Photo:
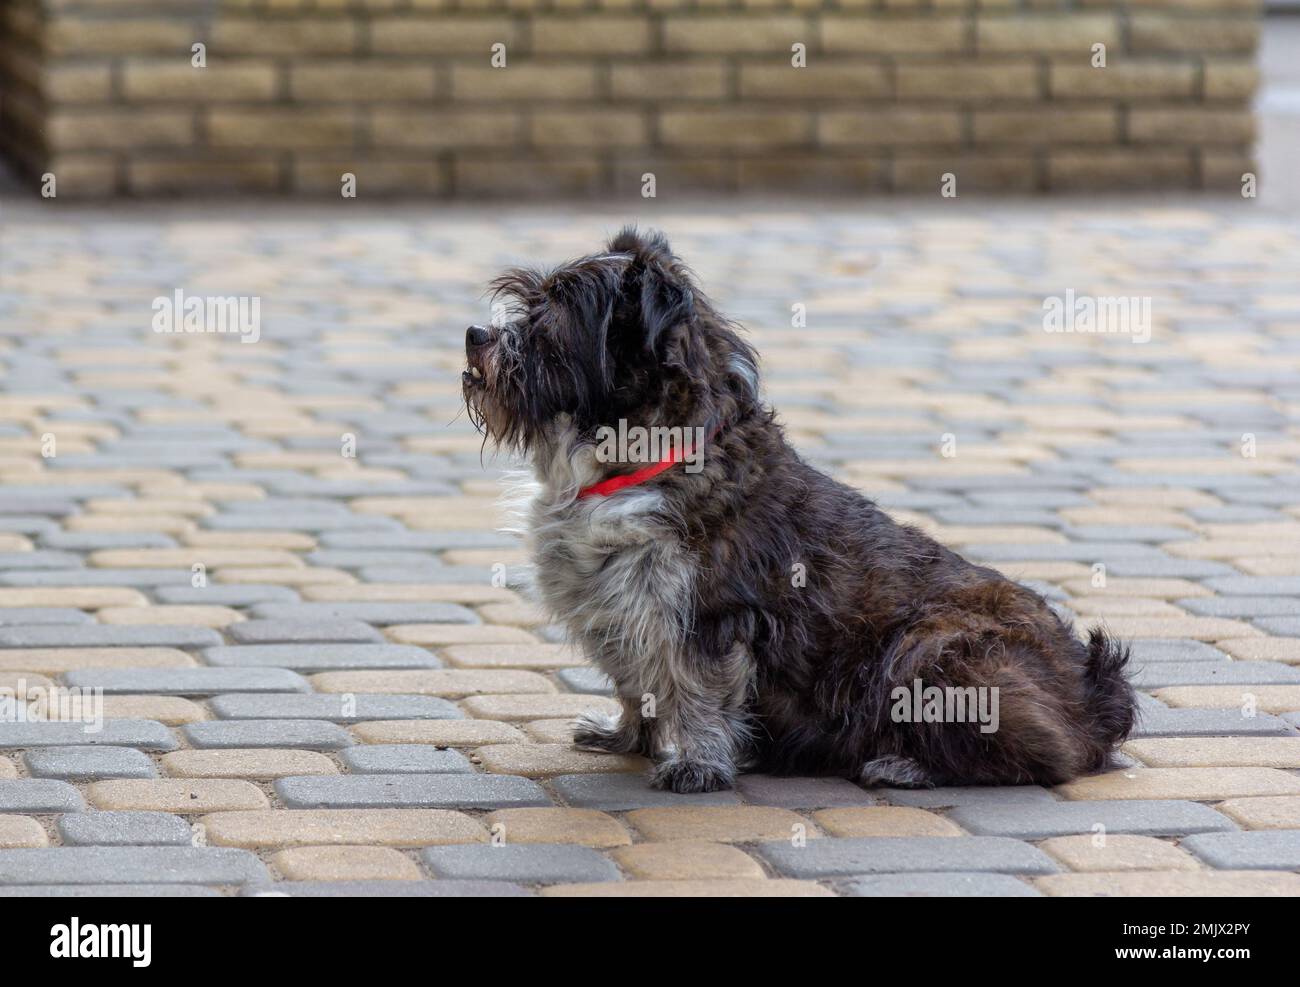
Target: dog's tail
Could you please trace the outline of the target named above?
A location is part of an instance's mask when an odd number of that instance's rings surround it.
[[[1136,696],[1125,675],[1125,670],[1130,658],[1130,649],[1109,636],[1105,630],[1096,627],[1089,634],[1085,672],[1087,695],[1088,730],[1097,748],[1096,768],[1104,767],[1112,750],[1128,736],[1134,724],[1137,710]]]

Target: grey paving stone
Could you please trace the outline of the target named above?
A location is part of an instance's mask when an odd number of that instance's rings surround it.
[[[1173,662],[1230,661],[1229,656],[1211,645],[1200,641],[1177,639],[1139,639],[1128,642],[1133,663]]]
[[[380,626],[410,623],[481,623],[475,612],[467,607],[451,603],[386,603],[311,602],[294,604],[270,603],[255,605],[251,611],[256,618],[301,621],[352,620]]]
[[[75,787],[63,781],[43,779],[18,779],[14,780],[0,780],[0,812],[78,812],[85,808],[81,795]]]
[[[176,541],[172,537],[162,534],[142,532],[70,532],[56,531],[41,536],[41,544],[51,548],[84,552],[118,548],[164,548],[175,547]]]
[[[1288,637],[1300,637],[1300,616],[1293,617],[1272,617],[1255,619],[1253,623],[1262,630],[1272,635]]]
[[[251,619],[232,624],[225,628],[226,636],[236,644],[303,643],[383,643],[383,634],[368,624],[355,620],[332,619],[294,620],[272,619]]]
[[[616,881],[622,880],[618,867],[595,850],[582,846],[558,844],[484,844],[427,847],[422,852],[423,860],[436,877],[461,880],[505,880],[527,885]]]
[[[1271,597],[1300,596],[1300,576],[1226,576],[1216,579],[1205,579],[1205,586],[1222,596]]]
[[[314,644],[308,645],[286,644],[270,645],[224,646],[205,648],[201,655],[214,666],[233,668],[273,667],[306,672],[347,669],[410,669],[442,667],[442,662],[430,652],[416,646],[389,644]]]
[[[229,719],[313,719],[347,723],[393,719],[461,719],[465,715],[454,703],[438,697],[411,695],[297,693],[291,694],[236,694],[215,696],[210,701],[210,708],[219,717]]]
[[[326,721],[302,719],[265,720],[224,720],[204,721],[187,724],[182,728],[191,745],[196,748],[275,748],[340,749],[353,743],[351,736],[342,726]]]
[[[139,568],[117,569],[98,568],[73,570],[67,569],[53,571],[31,570],[0,572],[0,586],[105,586],[151,587],[165,585],[190,584],[191,574],[189,569],[177,567],[172,569],[153,569]]]
[[[598,809],[604,811],[620,811],[641,808],[683,806],[719,806],[740,804],[740,797],[733,791],[691,794],[680,794],[652,789],[642,775],[629,773],[589,774],[556,776],[550,780],[550,788],[570,807]]]
[[[82,566],[82,558],[74,553],[52,551],[33,550],[24,552],[10,552],[0,551],[0,569],[53,569],[74,568]]]
[[[611,696],[614,690],[612,681],[606,674],[591,666],[577,666],[560,669],[556,676],[569,691],[577,693]]]
[[[246,886],[242,896],[337,897],[353,898],[366,897],[527,897],[533,894],[519,885],[503,881],[473,881],[440,880],[436,881],[362,881],[316,882],[298,881]]]
[[[265,602],[293,602],[299,600],[299,594],[291,588],[271,585],[239,584],[227,585],[210,583],[204,587],[198,588],[191,586],[161,586],[152,592],[158,603],[188,605],[209,605],[235,607],[243,607]]]
[[[431,774],[450,773],[473,773],[473,768],[466,756],[455,750],[420,744],[356,745],[342,752],[341,759],[350,772],[368,774],[427,773]]]
[[[1111,576],[1129,578],[1176,578],[1197,579],[1230,575],[1236,572],[1231,566],[1217,562],[1160,556],[1143,558],[1106,558],[1107,571]]]
[[[363,567],[358,574],[361,580],[368,583],[429,583],[441,585],[451,584],[490,585],[493,575],[490,567],[449,566],[417,567],[401,566]],[[519,588],[523,581],[523,566],[513,566],[508,569],[505,576],[507,588]]]
[[[310,692],[312,687],[300,674],[283,668],[194,668],[132,669],[84,669],[64,674],[65,684],[83,688],[102,688],[106,694],[142,694],[196,696],[238,692],[251,693]]]
[[[871,790],[891,804],[931,809],[970,805],[985,805],[1056,804],[1058,799],[1048,790],[1038,785],[989,787],[979,786],[957,787],[939,787],[931,789],[902,789],[882,788]]]
[[[1121,560],[1136,560],[1158,562],[1167,557],[1153,546],[1132,542],[1109,542],[1009,544],[1008,543],[973,543],[963,546],[962,554],[969,558],[988,562],[1011,561],[1071,561],[1087,563],[1105,562],[1108,566]]]
[[[1011,805],[968,805],[955,807],[948,817],[967,831],[979,835],[1012,837],[1035,840],[1061,835],[1088,834],[1100,823],[1108,832],[1153,836],[1179,836],[1191,833],[1225,831],[1236,828],[1228,818],[1208,807],[1197,803],[1171,800],[1089,800],[1085,801]]]
[[[456,775],[389,774],[385,775],[311,776],[294,776],[277,780],[274,787],[288,808],[356,808],[411,807],[478,809],[551,806],[551,801],[537,783],[523,777],[484,774]]]
[[[196,627],[91,624],[87,625],[35,625],[0,627],[0,648],[121,647],[154,647],[199,648],[221,643],[221,636],[213,629]]]
[[[1281,625],[1300,629],[1300,598],[1273,596],[1241,596],[1201,597],[1177,600],[1177,605],[1193,614],[1231,618],[1281,618]]]
[[[1300,669],[1274,662],[1258,661],[1242,661],[1220,662],[1199,661],[1195,662],[1158,662],[1129,666],[1129,679],[1137,688],[1150,689],[1183,685],[1255,685],[1300,683]]]
[[[383,549],[440,551],[456,548],[517,548],[519,544],[518,536],[491,531],[410,531],[402,529],[391,531],[363,532],[347,531],[330,531],[322,533],[319,540],[321,544],[333,548],[375,550]]]
[[[190,846],[194,837],[189,823],[179,816],[161,812],[141,811],[88,811],[60,816],[57,826],[63,842],[70,845],[128,846],[137,845],[161,845]]]
[[[157,776],[157,770],[151,758],[135,748],[104,746],[75,746],[71,747],[51,747],[26,751],[24,761],[31,777],[71,780],[91,780],[111,778],[151,778]]]
[[[1288,871],[1300,870],[1300,830],[1260,830],[1246,832],[1210,833],[1192,836],[1181,841],[1180,846],[1215,868],[1227,870],[1260,869]]]
[[[200,885],[122,884],[100,884],[78,885],[64,884],[60,885],[22,885],[0,886],[0,897],[79,898],[105,898],[206,897],[223,897],[218,890]]]
[[[57,625],[94,623],[94,617],[78,609],[66,608],[24,607],[0,608],[0,626],[17,625],[38,625],[53,624]]]
[[[888,874],[863,878],[839,885],[838,889],[842,894],[852,897],[1030,897],[1042,895],[1032,885],[1008,874],[986,873],[918,873]]]
[[[0,721],[0,748],[58,748],[96,746],[138,748],[144,750],[166,751],[175,750],[178,744],[166,726],[156,721],[132,719],[107,719],[98,724],[73,721]]]
[[[737,777],[736,789],[746,802],[754,805],[783,807],[794,809],[810,809],[877,805],[883,803],[882,799],[846,779],[830,777],[780,777],[758,774],[747,774]]]
[[[251,851],[225,848],[163,846],[133,847],[77,846],[67,847],[0,850],[0,885],[62,884],[79,885],[126,884],[206,884],[237,885],[270,879],[262,862]]]
[[[999,873],[1046,874],[1058,872],[1058,867],[1046,854],[1027,843],[1005,838],[976,836],[959,838],[942,837],[811,838],[802,846],[795,846],[785,840],[760,843],[756,852],[783,876],[815,880],[834,877],[885,873],[966,871]]]
[[[1239,710],[1189,709],[1170,709],[1153,705],[1142,705],[1132,737],[1263,736],[1287,736],[1295,733],[1283,719],[1266,713],[1258,713],[1252,717],[1243,717]]]
[[[1071,539],[1090,541],[1117,541],[1151,543],[1160,543],[1195,539],[1196,535],[1186,528],[1171,526],[1149,525],[1069,525],[1062,529],[1062,534]]]
[[[330,568],[359,568],[367,566],[436,566],[440,564],[435,553],[428,551],[395,549],[387,550],[357,549],[327,549],[311,552],[306,557],[306,561],[311,565]]]

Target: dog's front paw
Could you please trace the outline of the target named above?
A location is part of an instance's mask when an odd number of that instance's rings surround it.
[[[599,711],[587,711],[576,718],[574,726],[574,744],[578,749],[597,752],[621,754],[638,752],[639,740],[637,734],[633,731],[625,730],[617,717]]]
[[[734,768],[729,765],[721,765],[681,758],[676,758],[658,765],[651,779],[651,787],[681,793],[702,793],[730,789],[734,783]]]

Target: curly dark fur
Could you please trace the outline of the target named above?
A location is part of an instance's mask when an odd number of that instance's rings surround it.
[[[684,792],[730,786],[739,765],[778,773],[831,773],[890,784],[1056,784],[1101,767],[1132,727],[1136,700],[1123,674],[1128,651],[1097,630],[1084,645],[1039,595],[990,569],[970,563],[914,528],[896,523],[867,498],[809,466],[788,445],[772,411],[759,399],[755,354],[731,324],[714,310],[662,237],[626,229],[610,242],[608,252],[546,272],[510,271],[495,288],[516,305],[515,317],[489,330],[489,340],[467,344],[466,403],[491,439],[529,455],[538,480],[529,523],[541,599],[614,682],[624,710],[619,718],[587,717],[576,735],[581,747],[647,753],[661,758],[653,783]],[[596,464],[590,456],[597,429],[622,420],[634,425],[718,428],[697,474],[678,467],[608,498],[578,499],[579,488],[642,464]],[[892,694],[918,681],[928,687],[996,690],[1000,723],[993,733],[972,722],[897,722]]]

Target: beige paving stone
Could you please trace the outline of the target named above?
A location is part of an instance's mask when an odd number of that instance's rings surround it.
[[[495,744],[475,750],[475,760],[488,772],[538,778],[575,774],[647,771],[651,763],[643,757],[582,751],[576,749],[570,744]]]
[[[90,553],[87,560],[88,565],[112,568],[190,568],[198,563],[213,568],[221,566],[234,567],[276,567],[301,568],[305,563],[292,552],[280,550],[224,548],[214,547],[192,548],[133,549],[105,549]]]
[[[339,773],[339,768],[331,758],[316,751],[289,749],[231,749],[181,750],[164,754],[159,762],[164,774],[173,777],[200,778],[244,778],[262,780],[298,775],[322,775]]]
[[[537,743],[546,744],[573,744],[574,723],[572,719],[560,718],[532,721],[523,725],[524,730],[530,739]]]
[[[1268,576],[1300,576],[1300,556],[1277,556],[1273,557],[1235,557],[1229,560],[1234,567],[1249,575]]]
[[[488,832],[479,822],[462,812],[433,809],[280,809],[276,810],[221,812],[203,816],[199,819],[210,845],[250,848],[280,848],[321,845],[422,846],[430,845],[487,842]]]
[[[35,848],[49,846],[48,835],[38,821],[27,816],[4,814],[0,814],[0,849]]]
[[[832,891],[814,882],[779,879],[767,880],[745,879],[699,880],[645,880],[591,884],[557,885],[540,889],[539,894],[544,897],[835,897]]]
[[[1194,489],[1162,486],[1095,488],[1086,492],[1087,496],[1098,503],[1120,505],[1132,505],[1141,507],[1158,506],[1166,508],[1190,508],[1222,506],[1222,501],[1213,496]]]
[[[1219,767],[1248,766],[1287,769],[1300,769],[1300,737],[1228,737],[1218,738],[1196,737],[1192,738],[1141,738],[1129,741],[1123,745],[1123,751],[1150,767]]]
[[[159,811],[184,814],[267,808],[269,804],[266,795],[249,781],[230,779],[117,779],[91,783],[86,790],[87,800],[98,809]]]
[[[1300,778],[1279,769],[1252,767],[1182,767],[1178,768],[1130,768],[1082,778],[1058,787],[1057,791],[1066,799],[1181,799],[1197,801],[1217,801],[1234,797],[1300,794]]]
[[[199,548],[279,549],[297,551],[311,551],[317,547],[316,539],[300,532],[277,531],[194,530],[182,535],[182,541],[189,546]]]
[[[1238,538],[1225,538],[1194,541],[1171,542],[1161,546],[1168,553],[1181,558],[1213,560],[1226,560],[1244,557],[1261,557],[1280,556],[1292,560],[1300,556],[1300,538],[1243,540]]]
[[[373,584],[356,583],[349,585],[318,585],[306,586],[300,591],[304,600],[326,602],[451,602],[469,605],[488,604],[515,605],[518,600],[517,594],[507,589],[475,584],[401,584],[395,583]]]
[[[32,549],[32,542],[21,535],[9,533],[0,533],[0,551],[9,552],[14,552],[27,551]]]
[[[614,713],[619,709],[618,702],[605,697],[571,694],[538,695],[534,694],[471,695],[460,702],[460,707],[472,717],[510,721],[524,721],[537,719],[571,717],[576,716],[589,709]]]
[[[1064,508],[1059,511],[1060,516],[1074,525],[1164,525],[1193,528],[1197,525],[1181,510],[1156,506],[1142,506],[1130,504],[1121,506],[1109,506]]]
[[[294,569],[282,567],[225,567],[217,570],[212,577],[215,582],[225,584],[262,584],[295,587],[307,587],[317,585],[350,584],[356,581],[354,576],[343,570],[311,567]]]
[[[63,519],[63,529],[72,532],[101,533],[153,533],[180,536],[196,528],[194,521],[187,517],[176,515],[120,515],[84,514]]]
[[[1199,870],[1200,866],[1191,855],[1169,843],[1151,837],[1115,834],[1086,834],[1051,838],[1039,844],[1039,848],[1057,859],[1072,871],[1105,872],[1184,870]]]
[[[1152,695],[1169,706],[1179,708],[1242,709],[1245,716],[1253,715],[1255,711],[1275,714],[1300,711],[1300,685],[1244,686],[1174,686],[1153,690]]]
[[[523,645],[536,646],[540,644],[535,637],[518,627],[466,624],[410,624],[406,625],[392,625],[385,629],[385,636],[397,643],[436,647],[452,645]],[[503,662],[452,662],[459,667],[530,667],[520,664],[508,665]],[[531,667],[545,667],[536,664]]]
[[[186,626],[221,628],[245,619],[239,611],[223,606],[191,605],[155,605],[143,607],[113,607],[100,609],[98,619],[105,624],[133,625]]]
[[[1075,597],[1065,601],[1065,605],[1080,617],[1178,617],[1185,616],[1185,611],[1164,601],[1154,599],[1135,597],[1131,598],[1094,596],[1081,598]]]
[[[551,618],[542,608],[530,603],[522,602],[518,603],[490,603],[479,606],[477,611],[483,619],[492,624],[526,627],[534,627],[549,623]]]
[[[287,881],[352,881],[369,880],[392,881],[411,881],[423,879],[423,875],[415,861],[391,847],[361,845],[296,847],[278,851],[271,856],[269,862]]]
[[[1082,563],[1045,561],[1037,562],[1021,561],[999,562],[989,566],[997,571],[1014,580],[1038,580],[1055,582],[1089,575],[1091,570]]]
[[[506,723],[487,720],[456,719],[452,720],[391,720],[356,723],[350,730],[358,742],[368,744],[405,744],[410,743],[442,745],[456,747],[475,747],[487,744],[505,743],[510,744],[524,742],[526,738],[521,732]]]
[[[489,566],[499,562],[508,566],[525,565],[531,560],[525,550],[485,549],[452,549],[440,553],[440,559],[447,565],[478,565]]]
[[[17,777],[17,771],[13,762],[0,755],[0,780],[9,780]]]
[[[627,814],[626,821],[649,841],[696,840],[725,843],[744,843],[765,840],[788,840],[798,836],[812,838],[820,835],[809,821],[789,810],[769,807],[741,806],[698,807],[681,807],[637,809]]]
[[[1300,638],[1268,638],[1223,639],[1215,642],[1215,646],[1235,659],[1247,661],[1274,661],[1289,664],[1300,664]]]
[[[1165,600],[1208,596],[1213,594],[1203,585],[1185,579],[1165,578],[1143,578],[1107,577],[1103,586],[1095,586],[1091,578],[1066,580],[1061,587],[1073,597],[1117,597],[1122,599],[1143,598],[1161,599]]]
[[[1142,872],[1056,874],[1037,878],[1034,882],[1043,893],[1052,896],[1173,898],[1178,897],[1300,897],[1300,875],[1273,871],[1209,871],[1161,870]]]
[[[125,647],[121,648],[21,648],[0,650],[0,669],[30,671],[52,674],[87,668],[156,668],[189,667],[196,665],[195,659],[179,649],[160,647]]]
[[[25,698],[29,698],[36,694],[47,691],[55,687],[55,681],[49,677],[34,672],[22,670],[6,670],[0,669],[0,694],[4,694],[8,697],[13,697],[20,694]]]
[[[1238,638],[1262,636],[1261,632],[1243,621],[1209,617],[1138,617],[1115,616],[1105,618],[1104,622],[1095,618],[1080,621],[1085,631],[1094,627],[1105,626],[1114,635],[1121,638],[1186,638],[1209,642],[1225,638]]]
[[[139,590],[123,587],[4,587],[0,589],[0,607],[64,607],[82,609],[97,609],[105,607],[144,606],[150,602]]]
[[[586,664],[585,660],[580,653],[567,645],[540,643],[522,644],[462,644],[444,648],[441,653],[448,663],[457,668],[517,668],[547,670]]]
[[[630,879],[644,881],[688,881],[692,882],[761,879],[765,876],[761,866],[741,850],[724,844],[692,841],[677,841],[661,843],[644,843],[617,848],[609,854]]]
[[[86,508],[89,513],[115,515],[159,515],[201,517],[214,513],[214,507],[199,500],[182,498],[163,498],[99,498],[91,499],[86,502]]]
[[[574,844],[599,848],[620,847],[631,843],[631,838],[619,820],[603,812],[587,809],[559,808],[521,808],[498,810],[487,814],[482,820],[496,838],[508,843],[539,844]]]
[[[551,682],[535,672],[512,670],[431,669],[427,670],[353,671],[317,673],[309,678],[317,691],[331,693],[418,694],[452,698],[499,693],[517,696],[524,694],[553,694],[557,690]]]
[[[175,696],[107,695],[103,697],[103,712],[106,719],[144,719],[155,720],[169,726],[176,726],[208,719],[208,713],[201,705],[191,700]]]
[[[1245,829],[1300,829],[1300,796],[1266,796],[1230,799],[1218,804],[1215,808],[1230,817]]]
[[[869,806],[826,809],[813,813],[812,817],[819,827],[830,836],[845,837],[865,837],[960,836],[964,833],[956,824],[937,814],[917,808],[898,806]]]

